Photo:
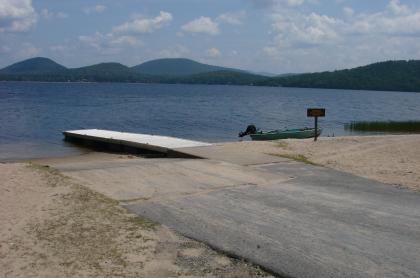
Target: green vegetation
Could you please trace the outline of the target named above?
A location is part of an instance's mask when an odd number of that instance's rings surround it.
[[[270,154],[273,155],[289,159],[306,164],[317,166],[319,166],[320,165],[309,160],[306,156],[299,154]]]
[[[391,91],[407,91],[420,92],[420,60],[412,61],[392,61],[377,63],[348,70],[342,70],[331,72],[327,72],[304,74],[282,77],[277,77],[264,80],[257,85],[293,87],[316,88],[343,89]]]
[[[351,122],[350,124],[346,124],[345,127],[346,130],[356,131],[373,132],[384,132],[407,133],[420,133],[420,121],[384,121],[386,122],[380,121],[359,121],[357,122]]]
[[[244,72],[232,71],[217,71],[215,72],[211,72],[192,75],[183,77],[171,78],[162,81],[166,83],[171,83],[194,84],[210,84],[233,85],[253,85],[267,78],[262,76]]]

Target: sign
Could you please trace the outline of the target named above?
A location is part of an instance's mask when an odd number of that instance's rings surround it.
[[[314,141],[317,141],[318,133],[318,117],[325,117],[326,113],[325,112],[325,108],[310,108],[308,109],[307,110],[307,116],[310,117],[314,117],[315,119],[315,125],[314,129],[315,131]]]
[[[307,116],[310,117],[325,117],[326,113],[325,115],[325,109],[323,108],[310,108],[308,109],[307,110]]]

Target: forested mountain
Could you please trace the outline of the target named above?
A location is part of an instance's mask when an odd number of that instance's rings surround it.
[[[139,73],[150,75],[169,76],[185,76],[204,73],[220,71],[239,71],[241,70],[227,68],[216,66],[204,64],[189,59],[181,58],[169,58],[167,59],[160,59],[149,61],[139,65],[132,67],[132,69]]]
[[[57,63],[50,59],[41,57],[37,57],[19,62],[11,65],[5,68],[0,70],[0,74],[41,74],[61,72],[67,70],[67,68]]]
[[[271,78],[258,83],[258,85],[294,87],[343,89],[366,90],[401,91],[409,91],[420,92],[420,60],[412,60],[410,61],[391,61],[376,63],[369,65],[352,69],[334,71],[330,72],[313,73]]]

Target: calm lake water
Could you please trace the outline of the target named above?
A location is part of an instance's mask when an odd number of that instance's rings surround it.
[[[420,120],[420,93],[383,92],[285,88],[234,86],[128,84],[108,83],[58,83],[0,82],[0,160],[10,160],[22,158],[41,157],[76,153],[81,150],[63,141],[61,132],[65,130],[93,128],[142,133],[165,135],[211,142],[226,141],[236,141],[238,132],[251,123],[262,129],[305,127],[313,125],[313,120],[306,117],[306,107],[326,107],[327,117],[319,121],[324,130],[323,136],[349,135],[344,129],[344,124],[356,120]]]

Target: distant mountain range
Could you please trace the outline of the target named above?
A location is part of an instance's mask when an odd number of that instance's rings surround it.
[[[59,64],[48,58],[38,57],[19,62],[0,70],[0,80],[19,81],[33,81],[86,82],[131,82],[154,83],[176,83],[199,84],[220,84],[251,85],[263,81],[266,77],[241,70],[202,64],[188,59],[160,59],[151,61],[132,67],[128,67],[118,63],[102,63],[90,66],[78,68],[67,68]]]
[[[118,63],[104,63],[78,68],[67,68],[47,58],[38,57],[19,62],[0,70],[0,80],[7,81],[48,81],[71,82],[124,82],[202,84],[218,84],[241,85],[271,86],[319,88],[338,89],[372,90],[395,91],[407,91],[420,92],[420,61],[416,60],[408,61],[390,61],[377,63],[352,69],[328,72],[301,74],[288,74],[276,76],[271,76],[249,72],[242,70],[204,64],[188,59],[162,59],[154,60],[132,67],[128,67]]]

